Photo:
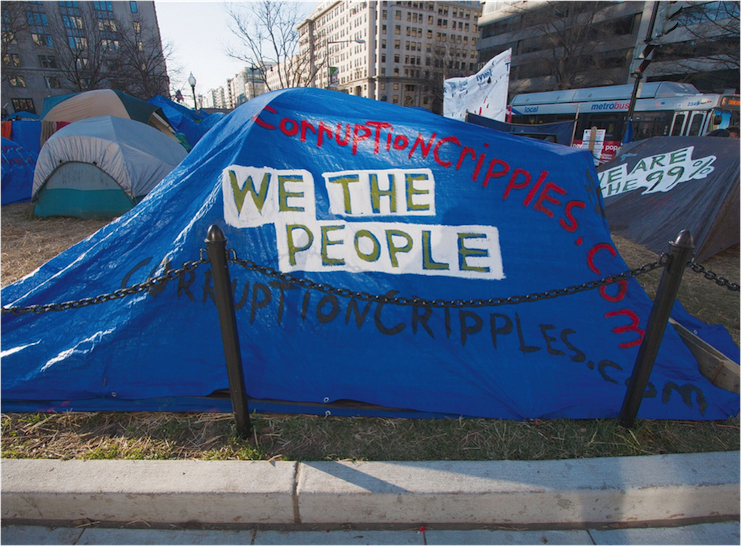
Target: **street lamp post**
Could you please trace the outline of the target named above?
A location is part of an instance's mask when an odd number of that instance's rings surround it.
[[[255,87],[254,74],[257,69],[258,71],[258,68],[253,65],[251,65],[249,69],[251,72],[251,95],[250,100],[254,98],[255,96]]]
[[[329,63],[329,45],[334,44],[351,43],[364,44],[366,40],[358,39],[353,40],[326,41],[325,42],[325,57],[324,61],[326,65],[327,69],[327,84],[325,88],[329,89],[331,82],[331,77],[329,73],[330,68]]]
[[[191,72],[188,78],[188,82],[191,87],[193,96],[194,104],[194,108],[197,112],[198,109],[195,92],[196,79]]]

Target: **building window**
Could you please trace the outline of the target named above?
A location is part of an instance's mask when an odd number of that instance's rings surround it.
[[[393,99],[392,100],[393,104],[399,104],[399,102],[398,95],[393,95]]]
[[[130,1],[129,3],[130,7],[130,11],[133,13],[137,13],[138,11],[137,1]]]
[[[46,14],[37,12],[26,12],[27,23],[32,26],[48,26],[48,23]]]
[[[26,87],[25,81],[23,77],[24,76],[16,75],[11,75],[7,78],[9,78],[9,82],[11,87]]]
[[[401,20],[401,12],[400,10],[396,10],[395,13],[395,19],[400,20]]]
[[[68,37],[68,43],[71,50],[77,51],[81,51],[87,49],[87,39],[83,37]],[[101,43],[106,41],[107,40],[102,40]]]
[[[93,2],[94,6],[95,9],[101,11],[108,11],[112,12],[113,11],[112,6],[112,2],[110,1],[97,1],[97,0]]]
[[[101,41],[101,45],[104,51],[111,52],[115,52],[119,51],[119,40],[103,39]]]
[[[33,100],[29,98],[23,98],[15,99],[11,99],[11,101],[15,112],[25,111],[33,113],[37,113],[34,106]]]
[[[386,84],[385,82],[380,84],[380,88],[382,91],[386,89]]]
[[[399,88],[399,83],[397,82],[396,81],[393,85],[393,89],[396,90],[400,89]]]
[[[394,48],[396,49],[400,49],[400,40],[395,40]]]
[[[59,77],[45,77],[47,87],[50,89],[57,89],[61,88],[60,81]]]
[[[42,34],[32,33],[32,39],[36,45],[41,46],[53,47],[53,42],[51,36],[46,34]]]
[[[115,33],[117,30],[116,22],[112,19],[98,19],[98,27],[100,31],[111,33]]]
[[[401,33],[401,26],[399,25],[395,25],[395,33],[396,35],[400,35]]]
[[[38,55],[39,64],[43,68],[57,68],[56,60],[54,56],[50,55]]]
[[[18,54],[11,53],[10,55],[6,53],[3,57],[2,61],[4,66],[20,66],[20,59]]]

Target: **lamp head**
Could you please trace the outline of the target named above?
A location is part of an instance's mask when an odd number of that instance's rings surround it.
[[[188,78],[188,82],[191,87],[195,87],[196,83],[196,79],[191,72]]]

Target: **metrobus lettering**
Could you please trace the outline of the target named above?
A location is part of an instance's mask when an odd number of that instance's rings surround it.
[[[592,111],[611,110],[629,110],[629,102],[616,102],[612,103],[604,103],[592,104],[591,109]]]

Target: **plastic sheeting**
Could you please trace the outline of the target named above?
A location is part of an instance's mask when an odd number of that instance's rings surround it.
[[[31,201],[31,195],[35,162],[36,158],[34,154],[24,149],[21,145],[2,137],[2,154],[1,163],[2,167],[1,180],[1,204],[4,205]]]
[[[592,158],[586,151],[524,139],[374,101],[318,89],[290,89],[259,96],[227,116],[152,193],[134,209],[16,283],[2,289],[3,306],[78,300],[138,283],[199,258],[209,226],[220,225],[237,256],[309,281],[365,293],[449,301],[523,296],[593,281],[628,269],[611,242]],[[301,287],[233,263],[231,272],[247,394],[252,398],[321,405],[343,400],[437,414],[506,418],[610,418],[618,415],[652,303],[635,279],[563,297],[494,306],[391,304]],[[203,397],[228,386],[209,264],[203,264],[134,296],[63,312],[2,316],[2,409],[136,409],[175,399],[178,410],[188,409],[188,397]],[[699,374],[696,361],[674,330],[668,327],[638,416],[644,418],[721,419],[738,412],[739,396],[715,387]]]
[[[694,238],[696,261],[701,262],[739,242],[739,195],[740,149],[738,140],[701,137],[655,137],[623,147],[618,157],[598,168],[601,189],[611,231],[658,253],[668,252],[668,243],[675,240],[681,230],[688,229]]]
[[[94,164],[114,179],[131,198],[146,196],[187,154],[183,147],[167,138],[155,129],[135,121],[109,116],[79,120],[57,131],[45,144],[39,156],[34,174],[33,195],[35,196],[60,165],[69,162]]]
[[[474,114],[468,113],[466,119],[467,122],[501,131],[506,133],[534,138],[564,145],[571,146],[573,139],[576,120],[572,121],[534,125],[520,124],[512,124],[498,121]]]

